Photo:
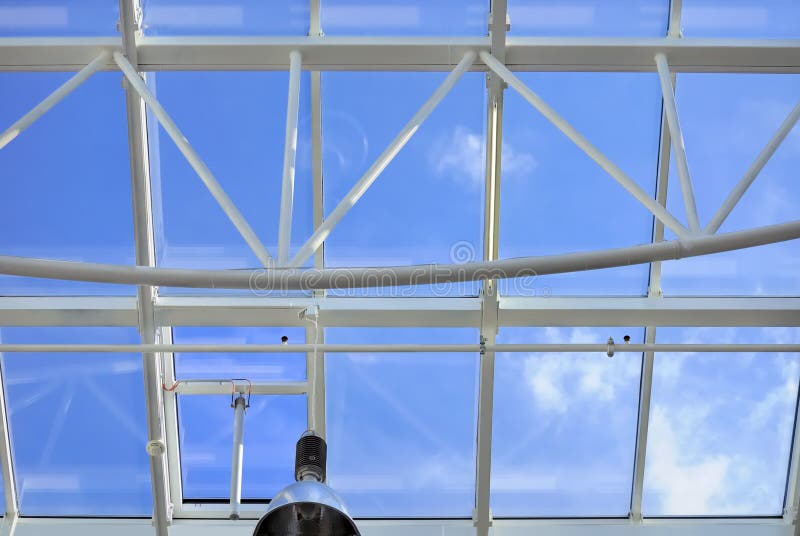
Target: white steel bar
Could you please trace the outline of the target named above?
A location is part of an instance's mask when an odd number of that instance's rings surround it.
[[[487,112],[483,246],[483,261],[495,261],[499,255],[499,224],[502,160],[502,140],[505,84],[496,73],[486,74],[487,90]],[[491,472],[495,358],[495,351],[485,350],[480,354],[475,472],[475,503],[473,519],[477,536],[488,536],[493,520],[491,509]],[[481,324],[480,335],[482,344],[491,346],[495,344],[498,328],[498,292],[496,280],[488,279],[482,283],[481,302]],[[491,43],[491,53],[501,60],[505,59],[507,0],[491,0],[489,32]]]
[[[473,63],[476,57],[475,52],[471,51],[466,53],[458,64],[400,132],[392,141],[332,212],[316,230],[290,262],[290,266],[295,267],[302,266],[306,261],[320,246],[338,223],[363,195],[386,167],[411,138],[423,122],[438,105],[464,73]]]
[[[672,83],[670,71],[666,56],[662,53],[658,53],[655,58],[663,96],[663,104],[668,126],[670,133],[670,138],[674,155],[684,203],[689,229],[693,233],[700,233],[700,224],[686,156],[684,140],[678,117],[674,88]]]
[[[325,370],[324,351],[313,349],[306,353],[306,375],[308,387],[307,392],[307,399],[308,429],[313,430],[322,437],[326,438],[326,415],[325,392]],[[315,347],[324,343],[324,328],[320,327],[318,319],[306,328],[306,344]]]
[[[232,462],[230,488],[230,504],[231,512],[229,517],[233,520],[238,520],[241,503],[243,452],[244,417],[246,408],[246,402],[244,396],[240,395],[234,400],[234,416],[233,435]]]
[[[272,258],[263,244],[216,179],[160,104],[133,67],[121,53],[115,52],[113,58],[135,90],[147,104],[162,126],[195,171],[219,205],[242,236],[255,254],[264,267],[272,266]]]
[[[55,279],[114,283],[201,288],[243,288],[259,292],[265,289],[277,289],[368,288],[414,284],[415,285],[518,277],[533,274],[543,275],[599,269],[692,257],[780,242],[800,238],[800,220],[748,230],[615,249],[537,257],[527,257],[454,265],[428,265],[312,270],[192,270],[125,266],[4,256],[0,256],[0,273]]]
[[[173,518],[178,515],[183,505],[179,422],[178,421],[178,406],[177,393],[173,391],[163,391],[162,396],[162,401],[164,408],[164,414],[167,466],[169,478],[170,499],[173,505]],[[172,386],[175,382],[175,365],[173,353],[161,353],[162,375],[164,384]],[[160,342],[164,344],[173,344],[172,329],[167,327],[163,327],[159,330]]]
[[[301,69],[301,54],[297,51],[291,51],[290,56],[289,83],[286,121],[285,144],[284,149],[282,191],[278,238],[278,266],[284,266],[288,263],[291,234],[296,158],[298,130],[298,123]]]
[[[17,493],[16,480],[12,456],[12,450],[10,442],[10,427],[8,417],[8,411],[5,393],[5,382],[3,377],[4,373],[2,365],[0,368],[0,474],[2,474],[2,482],[4,493],[4,511],[5,521],[13,523],[19,515],[19,506]]]
[[[481,52],[480,56],[485,64],[519,92],[527,101],[552,123],[642,204],[676,233],[680,237],[686,237],[687,233],[685,227],[651,197],[632,179],[610,160],[561,116],[547,104],[504,65],[487,52]]]
[[[0,352],[35,353],[116,353],[147,352],[240,353],[300,353],[313,351],[314,345],[302,344],[289,345],[241,344],[36,344],[16,344],[0,344]],[[318,344],[318,350],[328,353],[464,353],[485,351],[490,352],[523,353],[554,353],[569,352],[578,353],[607,352],[608,344],[569,344],[358,344]],[[645,351],[678,353],[795,352],[800,351],[800,344],[621,344],[618,340],[614,350],[618,353],[640,353]]]
[[[489,50],[491,45],[489,37],[352,37],[188,36],[145,36],[138,38],[139,66],[144,71],[199,70],[287,70],[289,52],[300,50],[306,70],[448,71],[469,50]],[[668,55],[673,72],[743,72],[800,73],[800,43],[796,40],[707,38],[646,38],[512,37],[506,40],[506,66],[515,71],[655,72],[653,58],[659,51]],[[78,71],[101,52],[119,47],[119,38],[70,37],[36,38],[0,37],[0,71]],[[485,65],[477,64],[471,70],[485,71]]]
[[[141,97],[128,82],[125,87],[130,163],[132,200],[136,263],[140,266],[155,267],[155,254],[149,170],[150,172],[145,106]],[[161,354],[143,351],[142,356],[144,388],[146,407],[149,457],[153,505],[153,522],[157,536],[167,536],[172,514],[166,451],[166,435],[163,416],[164,406],[161,388]],[[119,0],[120,28],[122,34],[123,50],[131,59],[126,61],[139,81],[136,34],[139,30],[140,7],[137,0]],[[141,341],[146,344],[157,343],[157,329],[154,316],[154,297],[157,291],[151,286],[142,285],[137,290],[138,327]]]
[[[761,151],[740,180],[732,190],[706,227],[705,232],[709,234],[716,233],[722,224],[753,182],[784,140],[792,130],[800,118],[800,101],[788,115],[777,131]]]
[[[244,395],[290,395],[307,394],[309,386],[307,382],[292,382],[264,383],[239,380],[182,380],[166,391],[182,395],[227,395],[237,394]]]
[[[95,73],[106,65],[111,55],[109,51],[103,51],[102,53],[43,100],[13,124],[5,131],[0,136],[0,149],[4,148],[24,130],[31,125]]]

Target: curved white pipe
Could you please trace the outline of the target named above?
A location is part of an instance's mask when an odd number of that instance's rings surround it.
[[[281,290],[345,289],[411,285],[461,283],[466,281],[534,276],[617,267],[698,256],[786,241],[800,238],[800,220],[791,222],[729,233],[613,249],[548,256],[515,258],[494,261],[444,265],[435,264],[387,267],[316,269],[197,270],[113,265],[7,256],[0,256],[0,274],[102,283],[199,288],[249,289],[256,293]]]

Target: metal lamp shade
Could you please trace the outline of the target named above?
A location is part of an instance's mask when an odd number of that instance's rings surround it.
[[[287,486],[274,497],[266,514],[261,518],[254,532],[254,536],[360,536],[360,533],[349,515],[340,497],[326,485],[315,481],[301,481]]]

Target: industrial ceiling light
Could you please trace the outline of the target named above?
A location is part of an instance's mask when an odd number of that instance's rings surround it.
[[[254,536],[361,536],[342,500],[332,489],[325,485],[327,448],[325,440],[309,429],[298,441],[296,449],[295,474],[296,482],[281,490],[272,500],[266,514],[261,518],[254,531]]]

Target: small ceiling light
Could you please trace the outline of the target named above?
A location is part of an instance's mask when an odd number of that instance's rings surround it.
[[[267,513],[261,518],[254,531],[254,536],[360,536],[360,533],[339,496],[325,484],[327,448],[325,440],[309,429],[298,441],[296,449],[295,474],[296,482],[281,490],[271,501]]]

